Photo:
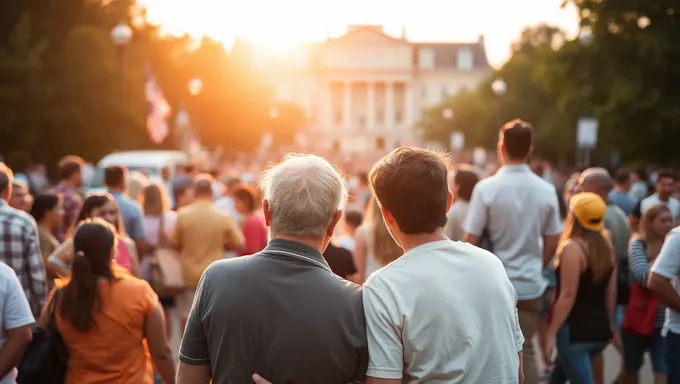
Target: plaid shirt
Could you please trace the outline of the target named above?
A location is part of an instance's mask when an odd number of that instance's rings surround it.
[[[61,242],[63,242],[65,233],[76,223],[83,201],[82,197],[68,185],[62,182],[48,192],[61,195],[63,200],[64,215],[63,220],[63,226],[53,234]]]
[[[34,315],[37,319],[43,307],[47,293],[46,275],[39,246],[37,225],[31,216],[22,211],[10,207],[4,200],[0,199],[0,261],[5,263],[14,270],[21,283]]]

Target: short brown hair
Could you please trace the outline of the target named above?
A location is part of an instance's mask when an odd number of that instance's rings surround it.
[[[465,201],[470,201],[471,199],[473,190],[479,180],[479,177],[472,167],[466,166],[461,166],[455,171],[454,180],[454,184],[458,185],[458,196]]]
[[[533,128],[531,124],[520,119],[515,119],[505,124],[501,129],[499,138],[503,144],[509,157],[515,160],[522,160],[528,157],[529,155],[533,140]]]
[[[414,234],[431,233],[446,224],[447,219],[446,212],[449,191],[447,177],[450,165],[445,155],[429,150],[405,147],[401,147],[394,150],[376,163],[371,170],[369,176],[370,185],[380,205],[385,207],[394,217],[401,231],[407,234]]]
[[[73,174],[81,172],[82,166],[86,163],[82,158],[78,156],[71,155],[65,157],[60,160],[59,165],[59,175],[62,180],[70,178]]]

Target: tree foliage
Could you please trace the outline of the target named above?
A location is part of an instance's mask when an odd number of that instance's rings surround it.
[[[144,14],[133,0],[94,1],[90,0],[14,0],[7,3],[0,15],[0,155],[13,166],[19,167],[36,161],[54,166],[59,158],[67,154],[78,154],[93,162],[123,145],[125,149],[148,148],[176,148],[179,143],[173,124],[174,116],[170,119],[171,135],[160,145],[151,144],[145,127],[148,108],[145,98],[145,82],[150,68],[175,114],[182,106],[189,112],[195,130],[204,144],[235,150],[255,150],[263,132],[271,128],[269,92],[249,69],[230,56],[221,44],[207,38],[197,42],[187,36],[180,37],[164,36],[157,27],[144,23]],[[135,27],[133,38],[121,53],[110,39],[110,30],[122,20]],[[204,85],[202,93],[190,97],[187,87],[190,79],[199,77]],[[292,127],[283,123],[279,128]]]
[[[568,38],[561,30],[545,25],[525,29],[513,47],[511,58],[492,76],[506,81],[508,90],[497,113],[497,100],[490,89],[491,78],[475,90],[462,92],[426,114],[420,127],[428,137],[445,141],[453,129],[465,132],[469,145],[492,145],[498,122],[518,117],[533,123],[536,130],[536,151],[545,157],[570,161],[575,147],[576,127],[579,116],[597,117],[600,126],[597,150],[601,163],[606,163],[610,154],[617,152],[626,161],[668,165],[680,162],[676,154],[680,144],[680,81],[680,39],[680,0],[655,1],[637,0],[611,1],[589,0],[572,0],[582,16],[581,24],[593,37],[588,45],[575,37]],[[450,107],[455,113],[451,122],[443,121],[442,111]]]

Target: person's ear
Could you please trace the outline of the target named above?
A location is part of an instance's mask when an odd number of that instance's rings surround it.
[[[448,192],[446,208],[446,212],[448,213],[450,209],[453,202],[454,196],[452,192],[452,191],[449,190]]]
[[[272,218],[268,199],[264,199],[262,204],[262,208],[265,220],[265,223],[266,227],[270,227]]]
[[[338,210],[335,214],[331,223],[326,233],[327,237],[333,237],[334,235],[335,228],[342,217],[343,212],[342,210]]]

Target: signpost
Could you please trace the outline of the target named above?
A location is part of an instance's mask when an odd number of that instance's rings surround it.
[[[590,164],[590,151],[596,147],[598,135],[598,128],[599,126],[596,118],[583,117],[578,119],[577,132],[577,150],[580,151],[582,150],[584,154],[584,164],[587,168]]]

